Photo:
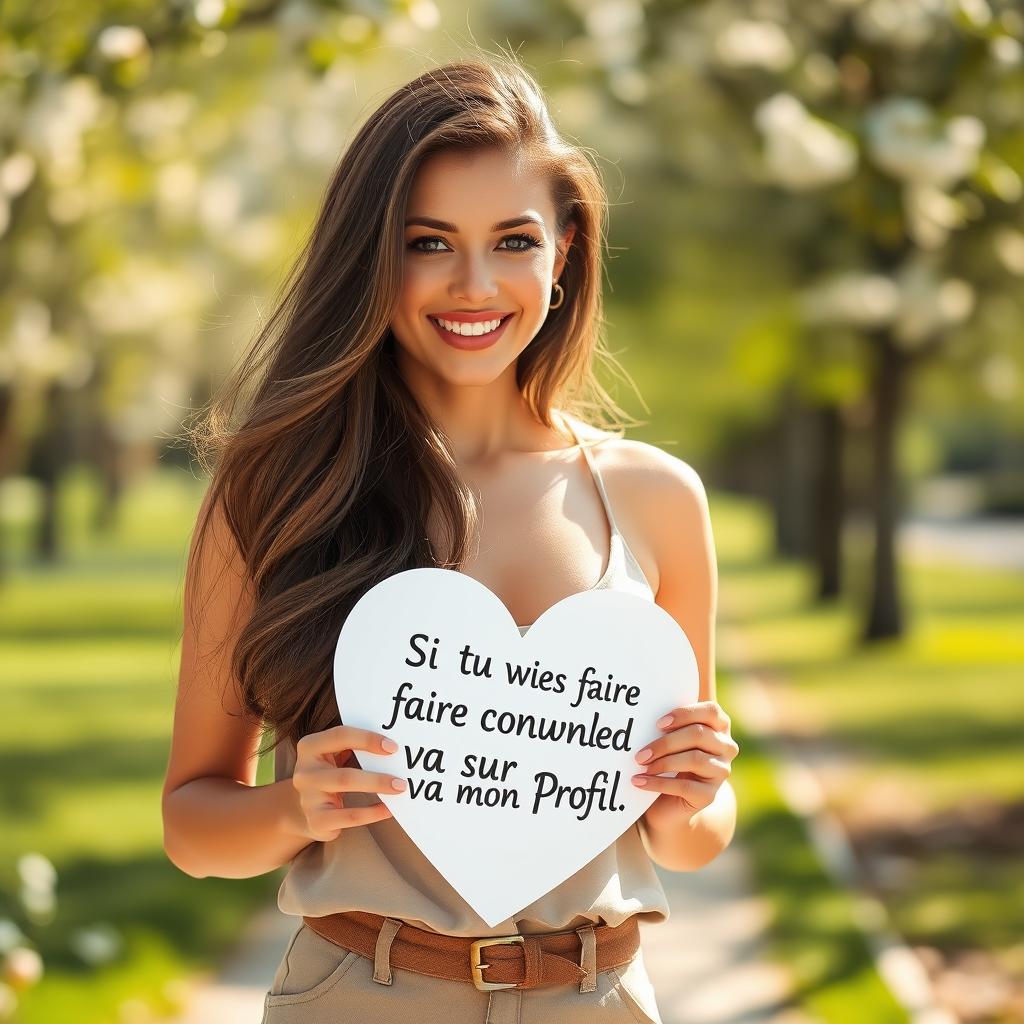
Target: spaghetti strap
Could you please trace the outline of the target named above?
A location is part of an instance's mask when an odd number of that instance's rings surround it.
[[[597,487],[609,523],[611,534],[616,535],[620,534],[600,471],[589,449],[588,445],[581,443],[577,434],[568,418],[563,416],[564,421],[576,444],[582,451]]]

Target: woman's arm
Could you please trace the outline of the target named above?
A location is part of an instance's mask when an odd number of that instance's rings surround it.
[[[729,780],[729,763],[739,750],[729,733],[730,719],[716,702],[715,667],[715,624],[717,604],[717,566],[706,492],[698,475],[690,466],[656,447],[628,441],[633,483],[630,505],[631,518],[641,528],[660,572],[656,602],[678,622],[694,648],[699,674],[699,703],[679,708],[651,746],[652,756],[636,770],[652,776],[646,785],[662,793],[640,819],[641,832],[651,858],[668,870],[695,870],[712,860],[729,844],[735,832],[737,812],[736,797]],[[653,779],[657,773],[677,771],[677,778]]]
[[[196,878],[208,877],[243,878],[262,874],[284,865],[311,841],[299,831],[301,824],[296,818],[297,810],[296,793],[289,779],[261,786],[221,777],[200,777],[164,794],[163,805],[164,829],[164,848],[172,862],[183,871]]]
[[[263,786],[254,786],[261,723],[243,713],[229,669],[234,640],[251,609],[251,595],[245,583],[246,574],[233,537],[219,506],[211,520],[202,552],[192,567],[199,575],[197,587],[185,586],[182,651],[171,748],[162,799],[165,851],[173,863],[192,877],[247,877],[262,874],[283,865],[308,844],[296,790],[289,779]]]

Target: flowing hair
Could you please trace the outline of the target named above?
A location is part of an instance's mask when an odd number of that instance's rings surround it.
[[[281,287],[279,301],[252,344],[188,435],[211,482],[198,515],[186,571],[190,593],[200,575],[195,564],[215,509],[230,529],[251,595],[251,607],[237,634],[230,661],[241,707],[276,736],[270,747],[340,723],[331,671],[337,638],[350,609],[369,588],[397,572],[426,565],[458,569],[471,548],[477,522],[474,498],[458,472],[450,441],[412,395],[396,368],[390,319],[402,286],[405,207],[417,169],[431,153],[495,148],[524,157],[550,183],[560,238],[571,222],[577,227],[560,281],[566,295],[517,359],[516,384],[537,419],[556,431],[556,413],[599,413],[606,429],[622,430],[624,414],[592,373],[595,356],[619,368],[604,346],[601,288],[608,200],[598,171],[582,148],[564,142],[554,127],[538,84],[514,57],[461,59],[429,70],[392,93],[363,123],[332,174],[308,239]],[[426,528],[429,521],[442,539],[440,556],[432,550]]]

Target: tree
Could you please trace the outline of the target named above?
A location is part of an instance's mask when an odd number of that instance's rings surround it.
[[[64,469],[75,458],[88,459],[103,475],[107,505],[94,521],[110,524],[128,451],[156,449],[160,435],[175,436],[194,383],[219,372],[230,359],[232,338],[215,338],[202,317],[213,306],[222,317],[254,305],[247,294],[257,278],[272,274],[290,241],[288,219],[308,213],[326,168],[339,154],[344,112],[357,104],[348,70],[385,31],[403,26],[413,38],[425,14],[398,7],[367,16],[338,3],[255,2],[167,4],[149,0],[127,4],[84,0],[59,6],[11,2],[0,6],[0,85],[5,113],[0,126],[0,475],[28,470],[41,485],[44,504],[35,544],[37,558],[52,559],[60,553],[55,491]],[[237,296],[236,310],[224,306],[224,295]]]
[[[856,357],[872,404],[874,466],[872,501],[875,542],[872,589],[863,632],[865,641],[899,636],[904,628],[895,544],[900,494],[897,441],[914,373],[925,359],[943,358],[959,332],[970,328],[985,304],[1017,287],[1021,261],[1011,256],[1023,243],[1020,173],[1024,139],[1023,20],[1016,4],[986,0],[941,4],[872,0],[856,3],[789,0],[771,6],[722,1],[654,11],[649,36],[656,66],[672,53],[687,55],[686,78],[712,90],[748,131],[734,164],[748,175],[750,189],[782,189],[788,208],[800,207],[796,229],[779,237],[795,263],[817,267],[801,294],[806,346],[819,349],[832,330],[858,330],[862,343]],[[651,92],[665,104],[671,97],[656,81]],[[836,415],[822,411],[829,432],[837,429]],[[821,549],[832,563],[836,555],[823,537]],[[666,79],[678,90],[679,74]]]

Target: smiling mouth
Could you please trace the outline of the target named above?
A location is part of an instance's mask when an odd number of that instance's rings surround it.
[[[462,338],[470,338],[485,337],[501,329],[502,325],[514,314],[508,314],[499,318],[495,318],[496,322],[494,327],[487,331],[469,331],[465,333],[458,331],[451,331],[445,324],[445,319],[430,315],[428,317],[438,328],[454,336]],[[477,325],[466,321],[451,320],[446,322],[460,324],[471,328]]]
[[[436,317],[429,315],[427,317],[443,342],[452,348],[473,351],[478,351],[486,349],[494,345],[503,334],[506,326],[515,314],[511,313],[501,317],[499,322],[492,330],[478,334],[464,334],[452,331],[445,327]]]

